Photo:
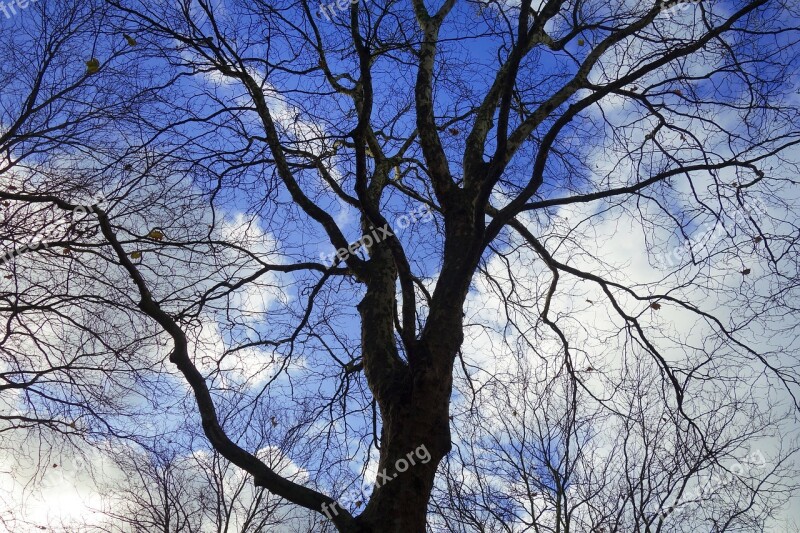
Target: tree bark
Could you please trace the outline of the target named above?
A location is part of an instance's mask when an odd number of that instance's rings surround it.
[[[383,437],[376,484],[382,483],[375,491],[366,509],[357,519],[364,532],[409,533],[425,533],[427,509],[438,465],[451,448],[451,440],[448,413],[452,381],[449,377],[443,381],[430,374],[413,379],[405,395],[407,405],[399,405],[384,420]],[[419,449],[424,449],[426,454],[417,454]],[[421,462],[424,457],[430,458],[425,462]]]
[[[363,513],[355,519],[358,533],[425,533],[427,509],[438,465],[451,449],[449,409],[453,380],[452,374],[453,364],[463,341],[463,305],[467,292],[471,258],[465,257],[463,246],[449,257],[441,272],[450,278],[440,282],[434,295],[425,329],[411,344],[399,341],[395,329],[397,324],[397,270],[391,253],[385,246],[374,249],[369,265],[366,294],[358,306],[362,322],[362,353],[365,375],[379,408],[382,422],[379,465],[375,488]],[[468,248],[471,225],[465,222],[452,238]],[[399,355],[398,344],[405,349],[405,360]]]

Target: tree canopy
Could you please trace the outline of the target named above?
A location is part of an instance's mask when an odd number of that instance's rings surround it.
[[[68,531],[560,532],[763,531],[786,526],[785,504],[796,495],[800,258],[798,163],[800,109],[798,5],[784,0],[714,0],[690,2],[375,0],[324,2],[247,0],[115,0],[16,2],[0,20],[0,154],[0,439],[2,474],[15,488],[1,500],[0,522],[12,530],[61,527]],[[80,485],[94,491],[88,503],[46,515],[22,495]]]

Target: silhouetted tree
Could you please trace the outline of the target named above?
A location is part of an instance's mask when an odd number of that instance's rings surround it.
[[[505,531],[637,531],[759,528],[789,492],[798,374],[796,353],[798,254],[796,159],[791,156],[800,138],[794,73],[797,67],[797,6],[769,0],[673,3],[387,1],[330,4],[253,0],[39,2],[0,29],[5,86],[0,101],[0,196],[5,214],[0,229],[7,252],[0,288],[3,422],[76,431],[91,443],[124,440],[146,446],[158,437],[179,449],[191,427],[207,438],[206,456],[223,458],[250,477],[256,494],[275,494],[343,532]],[[676,522],[668,513],[695,505],[685,495],[762,444],[778,451],[764,454],[767,471],[736,473],[727,485],[696,494],[714,502]],[[258,452],[276,446],[302,475],[285,475]],[[149,477],[180,489],[171,463],[154,462]],[[159,516],[193,523],[196,510],[173,506]]]

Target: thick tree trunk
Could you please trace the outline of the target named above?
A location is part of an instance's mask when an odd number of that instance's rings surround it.
[[[397,303],[395,295],[397,274],[389,252],[381,249],[373,256],[366,295],[358,307],[362,321],[362,354],[365,374],[380,411],[382,425],[378,474],[372,495],[362,514],[355,519],[357,533],[424,533],[428,503],[438,465],[451,448],[449,420],[449,406],[452,387],[452,365],[463,336],[459,312],[455,324],[440,331],[435,342],[416,341],[412,347],[405,347],[405,360],[399,355],[395,326]]]
[[[374,494],[364,512],[357,520],[365,533],[425,533],[427,509],[438,465],[451,448],[451,440],[448,415],[452,381],[450,374],[443,376],[428,372],[424,372],[412,381],[408,390],[395,409],[385,415],[378,472]]]
[[[453,380],[453,363],[463,341],[463,304],[477,257],[464,257],[472,241],[473,224],[467,214],[461,213],[465,222],[448,227],[447,255],[442,271],[442,279],[437,285],[424,329],[418,337],[405,331],[398,335],[396,294],[398,274],[391,252],[384,246],[374,247],[365,276],[367,291],[358,308],[362,323],[362,358],[365,375],[380,411],[382,426],[378,472],[374,490],[362,514],[355,519],[353,533],[425,533],[427,510],[438,466],[451,448],[449,409]],[[405,328],[415,326],[404,321]],[[398,337],[404,340],[398,347]]]

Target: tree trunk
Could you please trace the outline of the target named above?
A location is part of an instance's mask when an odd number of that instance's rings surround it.
[[[380,411],[382,425],[378,473],[372,495],[362,514],[355,520],[357,533],[425,533],[427,508],[438,465],[451,448],[449,420],[449,406],[452,387],[452,365],[463,335],[460,325],[460,313],[455,327],[440,331],[435,342],[418,341],[405,349],[407,362],[399,355],[395,328],[397,272],[388,250],[378,250],[372,259],[367,292],[358,307],[362,322],[362,356],[365,374]]]
[[[425,533],[427,509],[438,465],[451,449],[451,439],[449,423],[449,403],[452,386],[452,378],[449,372],[445,375],[437,375],[433,372],[422,372],[412,380],[403,400],[390,413],[384,413],[381,450],[375,489],[367,507],[357,521],[363,528],[363,533]]]

